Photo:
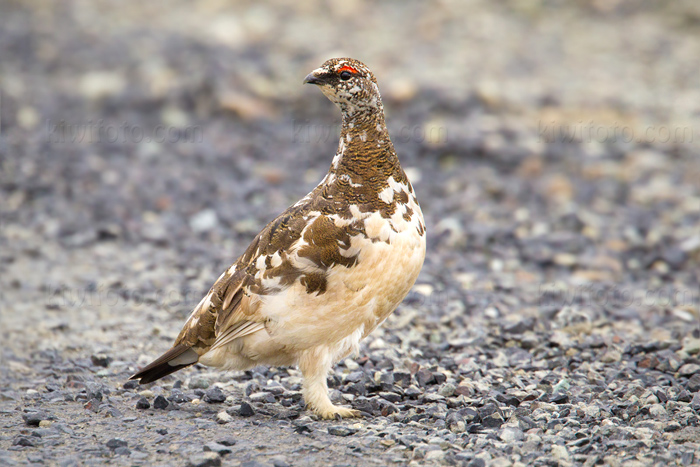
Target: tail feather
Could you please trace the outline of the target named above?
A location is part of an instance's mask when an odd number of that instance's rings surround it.
[[[131,380],[138,379],[140,384],[145,384],[150,383],[190,365],[197,363],[199,356],[192,348],[181,344],[175,346],[151,363],[129,378]]]

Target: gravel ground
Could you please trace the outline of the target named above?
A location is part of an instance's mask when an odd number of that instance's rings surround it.
[[[0,2],[0,339],[0,465],[422,465],[699,465],[700,453],[700,111],[700,10],[695,2],[616,1],[540,2],[342,2],[199,2],[9,1]],[[378,75],[396,148],[419,194],[429,230],[428,258],[415,288],[391,318],[365,342],[359,355],[340,363],[329,379],[333,399],[364,412],[363,420],[319,421],[304,410],[297,369],[264,367],[245,373],[219,373],[197,366],[142,388],[125,382],[131,373],[167,349],[192,307],[267,221],[309,191],[325,173],[336,145],[338,113],[316,90],[300,86],[303,76],[327,58],[342,53],[365,60]]]

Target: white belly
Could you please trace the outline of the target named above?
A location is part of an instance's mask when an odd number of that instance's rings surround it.
[[[345,339],[355,341],[349,344],[353,346],[385,320],[404,298],[416,280],[424,261],[426,245],[420,209],[415,203],[414,219],[403,221],[392,229],[388,226],[389,221],[374,213],[365,219],[366,234],[352,237],[351,249],[358,254],[356,265],[349,268],[341,265],[333,266],[328,273],[326,292],[319,294],[306,292],[306,287],[297,281],[290,287],[276,295],[262,297],[261,313],[269,319],[267,329],[273,341],[282,345],[290,351],[298,351],[321,345],[333,345]]]

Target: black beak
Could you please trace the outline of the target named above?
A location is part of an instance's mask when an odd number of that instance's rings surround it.
[[[303,82],[303,84],[307,84],[305,83],[319,85],[326,83],[322,76],[317,75],[312,72],[306,76]]]

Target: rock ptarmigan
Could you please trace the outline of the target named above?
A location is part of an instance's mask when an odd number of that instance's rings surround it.
[[[375,77],[363,63],[349,58],[333,58],[305,77],[304,82],[315,85],[342,110],[342,127],[338,148],[327,175],[311,192],[266,226],[255,238],[241,257],[223,273],[193,311],[170,350],[131,377],[145,384],[196,363],[228,370],[245,370],[261,364],[280,366],[297,364],[303,375],[303,394],[306,404],[323,418],[360,416],[358,411],[335,405],[329,399],[326,378],[333,364],[357,349],[360,341],[381,324],[403,299],[416,280],[424,260],[426,245],[425,224],[414,190],[400,165],[386,127],[382,102]]]

